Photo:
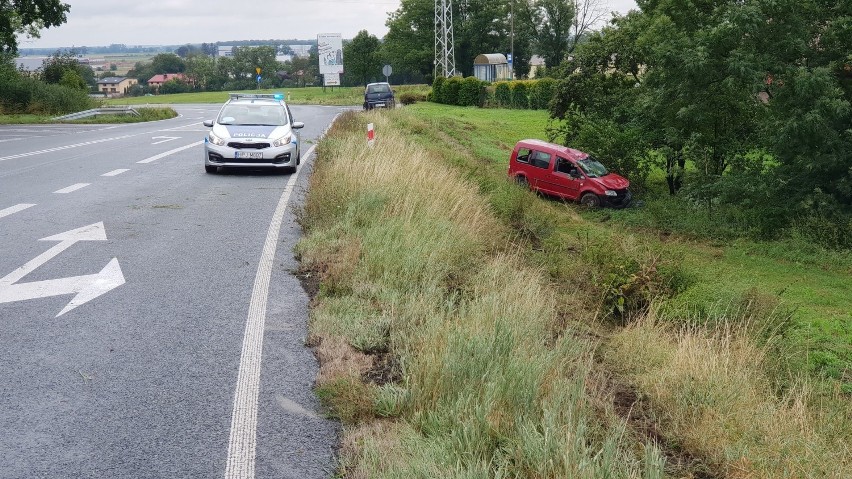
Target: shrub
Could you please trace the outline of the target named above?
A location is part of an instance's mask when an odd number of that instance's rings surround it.
[[[458,105],[459,97],[459,93],[462,83],[462,77],[452,77],[447,79],[444,85],[443,92],[443,99],[442,103],[450,105]]]
[[[513,82],[511,89],[511,107],[519,109],[528,109],[530,105],[528,93],[528,87],[526,82]]]
[[[466,77],[461,83],[458,95],[458,105],[463,106],[482,106],[484,98],[485,83],[474,77]]]
[[[512,94],[510,86],[510,82],[497,82],[495,85],[495,98],[497,106],[507,108],[511,106],[512,102]]]
[[[399,99],[400,103],[404,105],[408,105],[416,103],[418,101],[428,101],[428,94],[426,95],[416,93],[412,92],[404,92],[400,94]]]
[[[432,88],[430,101],[438,103],[444,103],[443,98],[443,92],[446,81],[445,77],[440,76],[435,78]]]
[[[556,80],[551,78],[543,78],[530,82],[530,109],[548,109],[554,94],[556,84]]]

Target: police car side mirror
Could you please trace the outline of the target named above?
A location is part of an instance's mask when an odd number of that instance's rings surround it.
[[[213,125],[213,120],[204,120],[203,123],[204,126],[208,127],[212,127]]]
[[[304,127],[306,125],[302,122],[293,122],[292,127],[294,129],[300,129]]]

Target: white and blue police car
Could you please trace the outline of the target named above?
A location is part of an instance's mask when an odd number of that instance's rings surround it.
[[[229,99],[220,110],[216,119],[203,121],[204,125],[211,128],[204,141],[204,154],[205,170],[209,173],[216,173],[220,167],[233,168],[270,168],[281,169],[290,173],[295,172],[300,162],[300,148],[301,144],[299,130],[304,127],[304,123],[294,121],[289,107],[283,100],[283,94],[253,94],[231,93]]]

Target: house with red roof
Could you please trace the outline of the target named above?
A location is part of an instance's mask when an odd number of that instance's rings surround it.
[[[182,73],[169,73],[165,74],[161,74],[155,75],[147,81],[147,85],[153,90],[158,90],[166,82],[172,80],[180,80],[187,83],[192,83],[190,79]]]

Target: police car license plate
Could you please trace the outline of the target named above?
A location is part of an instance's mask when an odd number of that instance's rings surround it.
[[[263,159],[263,152],[254,152],[240,151],[236,151],[235,154],[235,158],[240,159]]]
[[[384,103],[376,103],[375,106],[378,107],[384,107],[387,105]]]

